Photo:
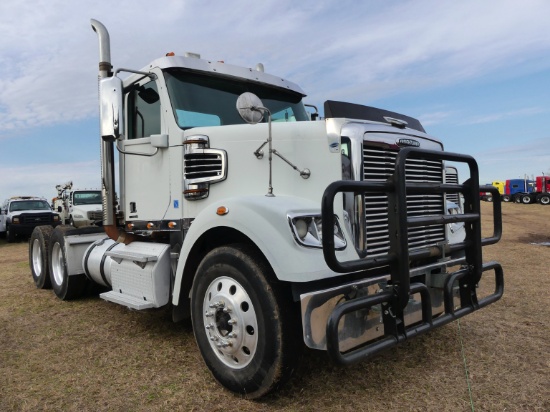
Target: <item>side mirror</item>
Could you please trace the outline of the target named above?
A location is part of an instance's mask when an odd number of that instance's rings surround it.
[[[107,78],[101,79],[99,83],[100,95],[100,133],[103,139],[110,140],[119,139],[124,133],[124,123],[122,98],[123,92],[122,80],[115,76]]]
[[[259,97],[254,94],[249,92],[245,92],[239,96],[236,103],[236,107],[242,119],[246,122],[250,124],[256,124],[260,122],[263,118],[266,110],[263,106],[262,102]]]
[[[63,207],[59,206],[58,205],[57,210],[60,214],[62,212],[62,208]]]

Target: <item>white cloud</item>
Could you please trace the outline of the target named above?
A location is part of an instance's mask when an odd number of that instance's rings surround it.
[[[62,125],[97,116],[97,82],[98,42],[89,22],[92,17],[104,23],[110,32],[112,60],[115,67],[141,68],[148,62],[170,51],[180,54],[186,51],[198,52],[205,58],[251,67],[262,61],[269,73],[278,74],[301,85],[309,95],[308,102],[321,106],[325,99],[337,99],[366,104],[380,98],[456,85],[467,80],[496,75],[513,79],[519,69],[522,74],[550,69],[550,37],[547,30],[550,2],[543,0],[503,0],[442,2],[433,0],[387,2],[346,0],[282,0],[250,1],[176,0],[153,3],[143,0],[80,0],[76,3],[68,0],[1,0],[0,8],[0,139],[24,135],[24,143],[37,153],[46,137],[41,134],[43,126]],[[86,166],[43,164],[38,160],[33,168],[0,168],[0,176],[16,176],[0,182],[0,195],[20,193],[21,187],[32,194],[51,194],[55,185],[69,179],[89,185],[98,180],[99,165]],[[477,124],[541,114],[533,102],[531,108],[498,112],[492,107],[478,111],[469,123]],[[449,125],[457,114],[467,112],[457,103],[451,109],[439,108],[418,116],[425,125]],[[73,150],[71,157],[82,158]]]
[[[55,186],[63,183],[72,180],[76,188],[100,188],[101,183],[100,172],[99,159],[96,161],[52,164],[50,163],[36,164],[14,167],[0,167],[0,197],[1,201],[8,197],[15,196],[22,196],[26,195],[43,197],[50,199],[56,195]]]
[[[465,120],[464,124],[477,124],[494,122],[509,118],[516,118],[520,117],[523,118],[539,114],[544,113],[550,112],[550,109],[538,107],[530,107],[528,108],[523,108],[515,110],[496,113],[489,113],[482,116],[476,116],[472,118]]]
[[[550,2],[533,0],[523,1],[521,7],[514,1],[465,1],[445,3],[430,1],[383,3],[376,1],[303,1],[298,3],[288,0],[258,2],[242,1],[223,2],[205,1],[167,1],[156,4],[152,13],[151,2],[122,0],[115,3],[104,1],[80,1],[78,6],[67,0],[37,0],[25,2],[4,0],[0,6],[3,21],[0,25],[0,117],[0,135],[20,128],[60,123],[90,117],[97,113],[96,103],[97,39],[89,24],[90,17],[102,21],[111,33],[113,64],[139,69],[149,61],[171,50],[200,52],[204,57],[249,66],[262,60],[269,72],[279,74],[299,83],[310,93],[310,101],[319,104],[327,98],[352,100],[365,103],[376,98],[421,88],[435,87],[515,65],[524,65],[541,55],[550,56],[550,37],[546,35]]]

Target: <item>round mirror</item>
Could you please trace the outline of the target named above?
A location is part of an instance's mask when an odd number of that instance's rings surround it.
[[[250,124],[256,124],[260,122],[263,118],[263,114],[264,110],[263,105],[259,97],[254,94],[249,92],[245,92],[239,96],[236,103],[236,107],[240,115],[244,121]]]

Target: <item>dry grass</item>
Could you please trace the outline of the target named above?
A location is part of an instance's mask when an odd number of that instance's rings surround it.
[[[34,288],[27,261],[27,244],[0,244],[0,410],[133,411],[195,410],[222,411],[312,411],[325,410],[348,411],[372,410],[421,411],[472,411],[465,371],[464,356],[469,373],[473,405],[477,411],[550,411],[550,331],[548,326],[550,278],[550,247],[534,245],[530,242],[550,242],[550,206],[503,204],[504,236],[500,243],[486,249],[484,260],[500,260],[505,270],[505,294],[502,300],[478,312],[404,344],[373,359],[347,368],[332,366],[323,352],[307,351],[297,373],[284,389],[259,401],[246,401],[225,391],[213,379],[201,360],[190,326],[172,323],[168,311],[134,312],[91,296],[75,302],[61,302],[50,292]],[[482,209],[487,222],[490,204],[483,203]]]

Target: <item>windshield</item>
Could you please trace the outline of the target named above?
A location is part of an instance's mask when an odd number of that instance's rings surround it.
[[[262,101],[263,105],[270,110],[273,122],[280,122],[303,121],[309,120],[300,94],[292,92],[225,77],[206,76],[179,69],[172,69],[164,73],[175,117],[179,126],[183,129],[202,126],[214,126],[240,124],[245,123],[236,109],[236,102],[239,95],[245,92],[255,93]]]
[[[10,212],[15,211],[38,210],[51,210],[50,206],[46,201],[38,200],[27,200],[21,201],[11,202],[9,209]]]
[[[73,194],[73,204],[76,205],[103,204],[102,203],[101,191],[80,191]]]

